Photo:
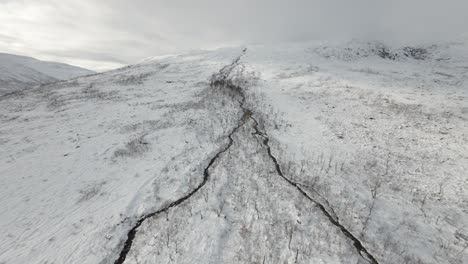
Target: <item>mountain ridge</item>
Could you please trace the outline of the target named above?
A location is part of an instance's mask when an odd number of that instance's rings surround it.
[[[25,89],[31,88],[34,86],[53,82],[61,80],[65,80],[94,73],[93,71],[79,67],[57,62],[45,61],[40,60],[30,57],[19,55],[4,53],[0,53],[0,95]]]

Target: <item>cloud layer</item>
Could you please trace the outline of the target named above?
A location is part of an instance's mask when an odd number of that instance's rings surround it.
[[[464,0],[385,0],[290,0],[238,0],[234,1],[204,0],[176,0],[172,1],[152,0],[0,0],[0,52],[13,53],[69,63],[97,70],[103,70],[134,62],[146,57],[187,51],[193,49],[207,49],[243,43],[307,40],[347,40],[352,38],[377,40],[408,43],[437,42],[454,39],[468,32],[468,1]]]

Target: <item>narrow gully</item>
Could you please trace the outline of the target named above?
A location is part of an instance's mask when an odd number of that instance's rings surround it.
[[[253,122],[254,135],[260,136],[263,140],[263,144],[267,151],[268,155],[274,164],[277,174],[288,183],[297,189],[302,195],[315,204],[326,217],[330,223],[337,227],[347,238],[351,240],[354,247],[357,251],[359,255],[371,264],[378,264],[378,262],[374,256],[365,248],[361,241],[339,222],[338,217],[334,213],[334,211],[330,206],[331,214],[322,203],[314,199],[301,188],[299,183],[293,181],[284,175],[277,158],[273,154],[269,142],[270,140],[266,132],[262,132],[259,128],[259,122],[253,117],[254,115],[253,111],[244,106],[246,99],[242,87],[237,86],[230,80],[225,77],[222,84],[230,90],[235,92],[241,97],[240,106],[246,117],[250,118]],[[241,58],[239,57],[236,63],[237,64]],[[328,206],[329,202],[325,200]],[[232,72],[233,68],[229,70]]]
[[[258,128],[259,124],[257,120],[251,116],[250,117],[254,122],[253,129],[254,127],[255,132],[254,134],[259,136],[263,138],[263,144],[267,151],[268,155],[274,164],[277,174],[287,182],[294,187],[304,196],[309,200],[314,203],[333,225],[337,227],[345,236],[353,242],[353,245],[358,252],[360,256],[367,260],[370,263],[375,264],[379,264],[375,257],[371,254],[357,238],[338,221],[338,218],[334,217],[331,213],[326,210],[325,206],[313,198],[309,195],[301,188],[299,183],[293,181],[285,176],[282,171],[279,163],[277,158],[272,154],[271,148],[269,144],[269,137],[265,132],[261,132]]]
[[[143,215],[139,219],[127,234],[127,238],[117,260],[113,263],[118,264],[122,264],[124,263],[131,248],[139,227],[148,219],[165,212],[172,208],[177,206],[187,200],[200,190],[206,183],[210,177],[209,170],[222,154],[228,151],[233,144],[234,143],[233,136],[245,123],[247,119],[247,114],[244,112],[237,125],[228,135],[229,143],[218,152],[210,160],[208,164],[204,169],[202,182],[193,190],[181,198],[171,203],[167,206],[159,210]],[[219,73],[212,76],[212,80],[209,87],[215,88],[220,87],[221,84],[226,82],[226,80],[239,61],[241,56],[245,53],[245,51],[230,64],[222,68]],[[242,98],[239,103],[242,108],[245,101],[245,97],[240,97]]]
[[[339,222],[338,218],[330,213],[322,203],[314,199],[301,188],[299,183],[293,181],[284,175],[277,158],[273,154],[269,143],[270,139],[266,132],[262,132],[259,128],[259,122],[253,117],[254,113],[245,106],[246,97],[243,91],[242,87],[235,85],[229,77],[247,50],[245,48],[242,54],[235,59],[232,63],[224,67],[217,73],[212,76],[210,84],[211,88],[224,88],[232,92],[240,98],[239,105],[243,112],[242,117],[238,120],[238,124],[228,135],[229,143],[211,159],[205,168],[203,180],[198,186],[185,196],[177,200],[160,210],[142,216],[128,233],[124,246],[120,253],[119,258],[113,263],[118,264],[123,264],[131,248],[138,229],[144,221],[159,214],[167,211],[171,208],[175,207],[187,200],[204,186],[210,177],[209,170],[222,154],[229,150],[234,143],[233,136],[246,122],[250,118],[253,122],[254,134],[262,138],[262,142],[266,150],[269,157],[274,164],[277,174],[297,190],[310,201],[316,205],[329,221],[333,225],[339,229],[352,243],[354,247],[360,256],[371,264],[379,264],[376,259],[364,246],[360,240],[356,237],[345,227]],[[329,209],[334,212],[332,208]]]

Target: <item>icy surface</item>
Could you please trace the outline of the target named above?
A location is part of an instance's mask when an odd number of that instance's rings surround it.
[[[101,74],[53,84],[0,98],[0,176],[2,208],[0,212],[0,263],[113,263],[119,259],[127,263],[468,263],[468,258],[468,63],[467,46],[462,43],[423,47],[387,47],[380,43],[353,42],[335,46],[312,43],[248,47],[244,55],[241,48],[150,59],[140,64]]]
[[[61,63],[41,61],[28,57],[20,56],[9,54],[0,53],[0,95],[11,92],[18,91],[28,88],[34,85],[44,84],[60,80],[67,80],[76,77],[95,73],[93,71]]]

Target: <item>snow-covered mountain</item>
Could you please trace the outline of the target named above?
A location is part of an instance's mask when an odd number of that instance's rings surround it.
[[[60,80],[65,80],[84,75],[93,74],[94,72],[86,69],[61,63],[42,61],[28,57],[2,53],[0,53],[0,95],[10,92],[26,89],[36,85],[44,84]]]
[[[423,47],[389,47],[379,43],[351,43],[334,46],[310,43],[226,49],[162,58],[104,73],[51,84],[0,97],[0,201],[0,263],[396,263],[468,263],[468,63],[468,47],[463,43]]]

